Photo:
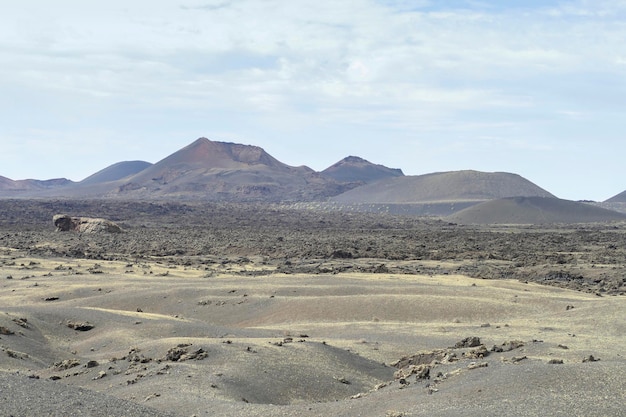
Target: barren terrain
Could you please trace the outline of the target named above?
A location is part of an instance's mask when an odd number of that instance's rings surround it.
[[[622,415],[626,400],[625,309],[626,225],[622,223],[537,227],[467,227],[441,221],[376,214],[299,210],[273,205],[187,205],[167,203],[0,201],[0,394],[2,415],[273,415],[435,416],[474,415]],[[115,219],[126,231],[121,234],[99,235],[57,233],[52,226],[52,214],[61,213]]]

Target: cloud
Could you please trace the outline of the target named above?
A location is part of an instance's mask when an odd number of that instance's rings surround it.
[[[320,143],[335,143],[349,134],[367,139],[372,149],[376,147],[375,135],[424,144],[430,139],[443,143],[465,140],[470,144],[482,137],[504,138],[490,145],[507,150],[514,143],[543,147],[547,136],[555,138],[548,151],[565,147],[572,138],[587,136],[592,126],[622,127],[618,119],[623,112],[626,83],[626,4],[618,0],[517,2],[451,0],[447,1],[362,0],[299,2],[245,0],[111,1],[96,3],[62,0],[51,2],[9,2],[0,16],[0,92],[11,99],[0,103],[0,136],[13,144],[26,138],[77,138],[89,131],[117,137],[158,137],[219,132],[267,147],[306,137],[297,145],[307,154],[318,152]],[[604,130],[597,137],[613,137],[614,133]],[[195,137],[180,137],[181,146]],[[307,140],[317,133],[318,142]],[[0,159],[5,168],[11,161]]]
[[[26,85],[71,89],[101,96],[127,93],[137,97],[145,93],[142,86],[156,93],[172,94],[167,85],[222,83],[237,90],[240,85],[253,84],[260,97],[278,94],[290,100],[290,91],[301,91],[304,83],[321,98],[326,93],[335,100],[339,99],[337,92],[353,92],[363,98],[378,99],[380,90],[413,87],[409,94],[418,95],[421,83],[440,89],[442,96],[452,97],[458,89],[454,84],[470,84],[496,78],[503,82],[530,81],[530,85],[539,82],[536,78],[584,70],[594,62],[603,61],[607,70],[623,72],[623,67],[611,68],[606,61],[617,62],[625,56],[623,45],[610,51],[598,51],[587,38],[592,30],[595,38],[615,36],[611,46],[617,45],[616,28],[600,28],[588,22],[577,26],[552,17],[537,21],[537,14],[521,18],[513,13],[462,12],[455,9],[428,12],[412,11],[397,13],[398,2],[390,5],[361,1],[301,5],[294,3],[281,7],[271,2],[243,1],[230,3],[192,3],[182,8],[168,8],[157,2],[149,8],[135,6],[126,12],[112,8],[79,15],[80,10],[58,12],[59,21],[29,32],[28,47],[19,49],[8,61],[14,63],[10,71]]]

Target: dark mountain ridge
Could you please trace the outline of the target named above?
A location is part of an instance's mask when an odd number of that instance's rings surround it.
[[[378,181],[386,178],[404,176],[402,169],[394,169],[378,164],[374,164],[362,158],[355,156],[349,156],[320,172],[324,176],[340,182],[354,182],[369,183]]]

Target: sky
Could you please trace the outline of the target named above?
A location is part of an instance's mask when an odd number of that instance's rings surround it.
[[[282,162],[294,166],[305,165],[320,171],[350,154],[403,171],[407,175],[467,169],[516,173],[564,199],[603,201],[626,189],[626,0],[519,1],[427,0],[110,0],[98,2],[79,0],[23,0],[2,2],[0,17],[0,175],[13,179],[65,177],[77,181],[118,161],[137,160],[156,162],[201,137],[259,146]]]

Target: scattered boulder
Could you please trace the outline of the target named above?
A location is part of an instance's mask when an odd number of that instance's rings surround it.
[[[486,362],[477,363],[475,362],[471,362],[467,367],[467,369],[471,370],[486,367],[488,367],[488,363]]]
[[[159,360],[166,361],[181,362],[189,360],[200,360],[204,359],[208,356],[208,352],[201,348],[190,352],[188,348],[192,345],[186,344],[180,344],[177,346],[169,349],[164,357]]]
[[[466,348],[477,347],[481,345],[480,337],[472,336],[464,339],[459,342],[456,343],[454,347],[457,348]]]
[[[67,323],[68,327],[78,331],[88,331],[94,328],[95,327],[94,325],[87,322],[77,322],[71,321]]]
[[[101,379],[107,376],[107,375],[106,371],[100,371],[97,376],[96,376],[91,379],[96,380]]]
[[[163,359],[165,360],[172,361],[179,361],[182,356],[187,353],[186,349],[182,347],[173,347],[175,348],[170,348]]]
[[[123,358],[122,359],[132,363],[147,363],[152,361],[152,358],[147,357],[143,355],[144,354],[139,352],[141,352],[139,348],[133,348],[129,351],[128,355]]]
[[[12,319],[12,321],[22,328],[28,329],[31,327],[29,327],[27,318],[16,318]]]
[[[336,380],[343,384],[350,385],[351,385],[351,382],[347,379],[344,377],[335,377]]]
[[[436,363],[444,363],[456,361],[456,354],[450,352],[446,350],[435,350],[435,351],[424,353],[420,353],[403,357],[391,365],[399,369],[414,365],[430,365]]]
[[[0,326],[0,335],[13,335],[14,333],[13,331],[6,327],[2,326]]]
[[[335,250],[331,255],[331,258],[340,259],[349,259],[353,258],[353,254],[349,251],[341,249],[337,249],[339,250]]]
[[[80,361],[76,359],[67,359],[62,361],[54,363],[53,365],[55,370],[59,371],[64,370],[66,370],[80,365]]]
[[[430,379],[430,375],[431,367],[430,365],[410,365],[406,367],[401,369],[400,369],[394,373],[394,377],[396,380],[401,379],[406,379],[412,375],[416,375],[416,379]]]
[[[464,353],[463,357],[470,359],[481,359],[489,355],[490,352],[487,349],[485,345],[481,345],[476,349],[471,350],[468,352]]]
[[[498,346],[494,345],[491,350],[493,352],[507,352],[520,348],[524,346],[524,342],[517,340],[513,340],[505,342],[500,346]]]
[[[121,233],[122,231],[121,227],[115,223],[109,220],[100,218],[80,217],[73,217],[63,214],[58,214],[53,216],[53,222],[57,231],[65,232],[69,231],[83,233]]]

